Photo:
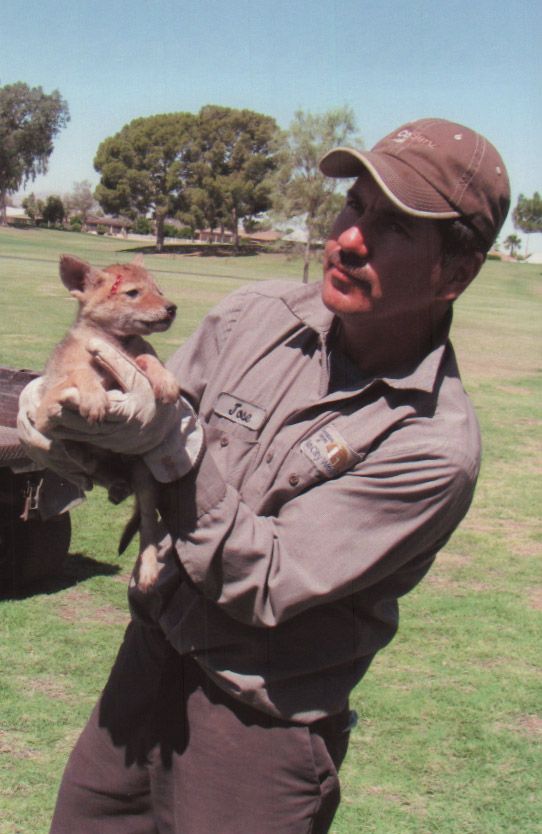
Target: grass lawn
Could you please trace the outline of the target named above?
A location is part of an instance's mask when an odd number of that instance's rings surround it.
[[[540,655],[542,529],[540,524],[542,451],[540,442],[542,267],[488,262],[475,283],[455,307],[454,338],[465,385],[477,408],[484,440],[484,463],[473,507],[423,583],[403,601],[401,630],[393,643],[379,656],[351,699],[360,717],[342,773],[343,800],[332,830],[340,834],[541,834],[542,805],[540,787],[542,733]],[[127,621],[126,586],[135,548],[118,560],[115,545],[131,508],[110,506],[99,489],[73,515],[72,551],[62,577],[0,604],[0,834],[46,834],[58,783],[68,754],[106,678]],[[137,244],[70,233],[0,229],[0,277],[3,303],[0,325],[0,364],[40,369],[48,352],[70,324],[76,307],[58,280],[58,254],[68,251],[99,265],[127,259]],[[179,317],[171,332],[154,340],[163,359],[192,331],[210,305],[243,282],[276,277],[300,280],[301,262],[271,255],[219,258],[165,254],[146,257],[167,295],[179,304]]]

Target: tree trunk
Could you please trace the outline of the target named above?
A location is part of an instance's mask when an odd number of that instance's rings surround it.
[[[232,210],[232,222],[234,237],[234,250],[237,252],[239,248],[239,240],[238,221],[238,217],[237,208],[234,206]]]
[[[156,229],[156,248],[159,253],[163,250],[165,233],[164,231],[165,221],[165,214],[160,211],[155,211]]]
[[[4,190],[0,190],[0,225],[7,225],[6,203],[7,197],[7,192]]]
[[[303,278],[303,283],[307,285],[309,278],[310,257],[311,239],[311,234],[310,229],[307,229],[307,240],[304,249],[304,255]]]

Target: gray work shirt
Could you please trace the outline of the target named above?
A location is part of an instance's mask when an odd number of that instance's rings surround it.
[[[320,285],[298,286],[275,281],[248,287],[223,300],[169,363],[205,427],[206,449],[198,471],[169,488],[164,511],[183,577],[159,620],[169,640],[182,653],[192,653],[208,674],[226,691],[261,710],[286,719],[309,722],[344,709],[349,693],[366,671],[375,653],[391,640],[398,626],[398,598],[416,585],[469,508],[479,468],[480,444],[477,421],[460,380],[453,351],[446,333],[421,362],[384,378],[362,378],[346,357],[330,349],[334,320],[320,300]]]

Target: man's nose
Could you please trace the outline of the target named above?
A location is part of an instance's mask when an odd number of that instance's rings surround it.
[[[367,246],[361,229],[357,226],[351,226],[351,227],[342,232],[337,241],[341,249],[352,252],[361,257],[366,257],[368,253]]]

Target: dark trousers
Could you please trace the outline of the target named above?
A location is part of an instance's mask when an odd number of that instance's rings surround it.
[[[326,834],[339,803],[338,771],[348,744],[347,712],[306,727],[275,719],[231,698],[205,676],[192,658],[178,656],[158,631],[135,623],[129,627],[106,688],[72,753],[63,776],[50,834]]]

